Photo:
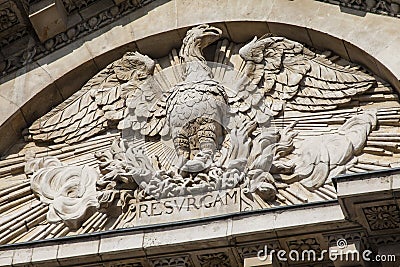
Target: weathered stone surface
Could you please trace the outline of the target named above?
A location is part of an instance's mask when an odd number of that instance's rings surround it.
[[[226,22],[226,26],[228,31],[229,31],[229,35],[232,41],[239,43],[243,42],[247,42],[253,38],[255,36],[261,37],[263,35],[269,32],[270,32],[267,23],[263,22],[256,23],[250,22]],[[252,28],[251,32],[247,29]]]
[[[45,264],[47,261],[48,263],[52,262],[52,264],[57,257],[58,250],[58,246],[59,245],[55,244],[52,246],[45,246],[47,245],[41,246],[37,246],[33,248],[32,252],[32,256],[31,260],[33,264]]]
[[[118,234],[118,233],[111,236],[107,236],[101,237],[100,241],[99,250],[98,252],[103,260],[109,260],[121,258],[125,255],[129,254],[130,257],[143,257],[145,254],[143,248],[144,232],[138,232],[131,235]]]
[[[337,7],[316,1],[294,2],[270,1],[242,3],[221,1],[219,7],[203,2],[170,1],[153,5],[119,22],[81,39],[70,47],[40,59],[23,74],[5,84],[25,88],[21,96],[28,96],[29,100],[7,91],[5,86],[0,89],[5,103],[13,108],[2,127],[17,136],[24,126],[39,118],[24,134],[28,141],[19,141],[5,161],[0,161],[1,190],[0,223],[11,227],[0,233],[0,244],[134,227],[142,229],[94,235],[95,240],[82,238],[66,240],[45,255],[46,245],[38,247],[15,246],[14,264],[77,265],[107,260],[110,266],[119,266],[114,260],[130,256],[130,266],[174,264],[192,266],[236,266],[246,258],[240,249],[261,242],[275,242],[273,248],[296,249],[309,247],[321,250],[328,247],[323,239],[330,231],[363,230],[373,239],[383,235],[397,234],[400,220],[398,177],[378,173],[380,180],[375,177],[331,179],[340,174],[349,175],[398,167],[400,111],[398,97],[391,86],[376,76],[384,77],[395,86],[399,81],[379,61],[393,61],[385,52],[395,50],[397,39],[384,43],[376,38],[367,44],[366,27],[379,31],[376,26],[382,19],[374,15],[353,19],[355,12],[338,15]],[[32,183],[33,189],[49,206],[34,202],[30,186],[23,174],[24,164],[34,153],[38,159],[52,154],[64,163],[57,174],[67,178],[54,195],[45,193],[49,183]],[[68,200],[84,197],[86,190],[91,192],[97,211],[86,214],[85,205],[77,216],[66,207],[64,213],[75,216],[59,216],[60,225],[51,219],[45,221],[46,214],[55,214],[54,204],[60,196]],[[90,168],[95,173],[93,166],[97,167],[101,178],[95,186],[94,177],[86,188],[81,186],[82,174],[71,170]],[[127,142],[121,129],[139,133],[147,139]],[[322,22],[324,9],[333,22],[344,17],[339,29],[331,29],[329,23]],[[192,17],[179,15],[182,9],[193,4],[200,12]],[[54,174],[54,167],[41,165],[31,175]],[[186,32],[193,23],[212,21],[214,27],[200,25]],[[156,62],[138,53],[128,53],[131,48],[158,58]],[[238,200],[228,203],[227,192],[237,192]],[[235,119],[225,124],[225,106]],[[361,35],[349,29],[349,21],[360,27]],[[310,9],[317,15],[295,19],[296,12],[311,15]],[[367,65],[371,73],[345,60]],[[166,20],[165,24],[150,27],[150,21]],[[46,115],[47,110],[63,99],[64,103]],[[333,55],[313,48],[338,50]],[[380,25],[388,28],[394,22],[387,20]],[[336,185],[339,192],[339,204],[331,200],[336,199]],[[45,98],[52,98],[51,103],[40,105]],[[269,32],[284,36],[260,36]],[[219,37],[227,38],[207,47]],[[67,99],[78,87],[82,90]],[[232,214],[249,210],[247,215]],[[325,26],[333,35],[325,35]],[[245,31],[255,25],[253,33]],[[252,41],[247,37],[261,35]],[[37,83],[38,89],[28,91]],[[390,29],[382,34],[394,34]],[[256,11],[252,5],[261,4]],[[233,5],[237,10],[229,12]]]
[[[61,266],[67,266],[86,263],[89,262],[97,262],[101,260],[100,255],[99,257],[98,252],[100,241],[97,237],[96,239],[91,239],[83,241],[70,241],[65,243],[61,243],[58,248],[57,259]]]
[[[12,250],[1,250],[0,253],[0,266],[10,266],[12,263],[14,251]]]
[[[12,263],[13,265],[30,263],[32,258],[33,248],[21,248],[19,249],[15,249],[13,254]]]
[[[40,40],[44,41],[67,29],[67,14],[61,0],[44,0],[35,3],[29,7],[29,18]]]

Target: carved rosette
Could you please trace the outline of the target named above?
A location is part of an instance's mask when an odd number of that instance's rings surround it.
[[[393,204],[394,205],[385,205],[381,206],[367,207],[363,209],[365,217],[371,229],[372,230],[376,230],[395,229],[399,228],[400,224],[400,211],[397,205]]]

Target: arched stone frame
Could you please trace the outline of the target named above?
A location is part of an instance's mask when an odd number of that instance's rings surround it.
[[[239,0],[207,1],[198,0],[192,1],[174,1],[157,1],[138,10],[103,28],[64,47],[2,79],[0,87],[0,135],[2,139],[0,143],[0,153],[4,154],[21,136],[21,130],[79,89],[87,80],[109,63],[122,56],[124,52],[137,50],[154,58],[166,55],[172,47],[178,47],[187,29],[194,25],[205,23],[214,24],[223,29],[225,36],[236,42],[248,41],[252,36],[270,32],[323,49],[328,49],[353,62],[362,64],[376,74],[391,83],[395,88],[399,89],[400,66],[395,56],[400,43],[400,38],[392,38],[396,32],[395,25],[399,19],[373,14],[359,14],[355,11],[343,10],[337,6],[313,0],[303,1],[273,1],[251,0],[244,2]]]

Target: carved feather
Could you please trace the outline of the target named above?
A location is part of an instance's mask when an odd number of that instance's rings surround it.
[[[166,135],[170,131],[162,131],[165,125],[166,120],[165,119],[167,115],[165,103],[170,93],[169,91],[164,91],[154,79],[150,79],[144,83],[128,97],[126,101],[130,116],[125,118],[118,126],[119,129],[131,128],[135,131],[140,131],[141,134],[145,136]]]
[[[266,98],[273,102],[277,102],[278,106],[271,102],[266,105],[270,107],[274,106],[283,108],[284,104],[291,109],[305,111],[316,111],[321,110],[334,109],[342,104],[349,103],[355,95],[362,93],[373,87],[377,81],[372,76],[357,70],[348,68],[338,65],[321,55],[315,53],[306,48],[301,44],[282,37],[276,37],[264,36],[259,39],[255,38],[249,43],[240,49],[239,53],[246,62],[246,73],[252,84],[256,84],[261,92],[264,92]],[[242,88],[247,85],[245,83]]]
[[[27,130],[28,134],[25,139],[37,141],[51,141],[56,143],[63,142],[72,143],[77,142],[94,135],[107,129],[114,128],[119,121],[123,118],[125,106],[125,100],[132,91],[135,91],[146,78],[153,73],[154,67],[154,61],[149,58],[138,53],[129,53],[125,54],[122,58],[112,63],[87,82],[82,88],[63,103],[55,108],[45,116],[33,123],[31,127]]]

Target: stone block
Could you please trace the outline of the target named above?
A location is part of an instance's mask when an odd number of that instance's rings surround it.
[[[67,242],[59,244],[59,247],[57,257],[58,262],[63,266],[70,266],[76,264],[81,264],[91,262],[97,262],[101,260],[100,256],[99,256],[98,252],[100,241],[99,237],[95,239],[77,240],[71,240]]]
[[[245,258],[244,261],[244,267],[268,267],[273,266],[272,259],[272,257],[267,257],[267,259],[263,260],[261,260],[257,257],[252,257],[254,258]]]
[[[272,33],[278,36],[282,36],[295,41],[312,46],[312,43],[307,31],[307,29],[305,28],[278,23],[268,22],[268,27],[271,33]]]
[[[14,252],[13,250],[9,250],[5,249],[0,251],[0,266],[11,266],[13,258],[13,254]]]
[[[22,264],[26,264],[31,262],[32,256],[33,248],[15,248],[14,251],[12,263],[12,265]]]
[[[29,18],[39,38],[42,42],[66,30],[67,28],[67,14],[61,0],[43,0],[32,4],[29,8]]]
[[[21,107],[30,99],[43,89],[50,85],[54,84],[54,80],[45,69],[41,68],[38,64],[32,63],[23,70],[18,71],[15,78],[4,83],[0,85],[0,95],[7,99],[11,102],[19,107]]]
[[[276,0],[271,0],[267,1],[261,0],[252,0],[248,1],[228,1],[228,5],[224,11],[225,13],[224,15],[226,19],[222,19],[221,21],[228,21],[226,22],[235,21],[255,21],[264,22],[270,20],[270,15],[272,11],[275,7]],[[212,2],[215,3],[218,5],[218,2]]]
[[[391,188],[392,190],[398,192],[396,191],[400,192],[400,173],[396,174],[393,174],[392,177],[392,183]]]
[[[400,38],[394,38],[386,43],[382,48],[382,49],[375,54],[374,53],[374,58],[375,58],[377,62],[384,63],[384,68],[388,69],[385,71],[383,68],[379,68],[382,70],[381,76],[382,74],[382,78],[390,80],[392,83],[392,79],[390,74],[394,75],[396,80],[399,80],[400,80],[400,59],[396,56],[394,56],[393,51],[396,51],[400,45]],[[396,36],[394,32],[392,36]],[[391,73],[388,73],[387,70],[389,71]],[[398,86],[398,81],[397,82],[397,88]]]
[[[133,33],[134,39],[137,40],[160,33],[162,33],[176,29],[177,13],[174,1],[156,1],[149,4],[143,7],[128,15],[120,20],[121,25],[127,25],[123,27],[129,28],[131,33]]]
[[[134,41],[134,36],[132,31],[130,27],[126,26],[116,25],[111,25],[115,27],[113,27],[102,30],[101,34],[97,33],[85,37],[86,42],[85,43],[98,68],[102,69],[112,62],[122,57],[125,52],[132,51],[136,51],[137,49],[136,43]]]
[[[315,14],[317,9],[322,5],[315,1],[310,0],[302,1],[278,1],[266,1],[273,3],[270,12],[266,16],[267,21],[273,23],[283,23],[288,25],[299,26],[307,26],[312,17],[309,13]]]
[[[58,248],[57,244],[52,245],[47,244],[43,245],[33,246],[32,259],[32,263],[35,264],[44,264],[51,261],[54,262],[57,257]]]
[[[152,255],[160,253],[171,253],[176,252],[177,248],[178,247],[189,250],[191,249],[208,248],[211,246],[225,246],[229,243],[227,236],[228,223],[225,221],[216,221],[212,222],[200,223],[194,225],[166,228],[159,231],[157,230],[145,232],[143,242],[143,246],[146,252],[146,255]]]
[[[263,236],[267,235],[270,230],[274,228],[274,218],[275,216],[273,212],[262,214],[254,214],[243,217],[239,219],[233,219],[232,222],[232,233],[231,231],[232,236],[239,236],[247,233],[250,228],[253,233],[262,233]]]
[[[49,110],[53,105],[62,101],[62,98],[58,91],[52,78],[47,71],[46,71],[37,64],[31,64],[27,70],[22,72],[13,79],[6,82],[0,85],[0,102],[3,102],[0,108],[0,115],[5,119],[22,110],[23,116],[16,117],[18,120],[13,123],[14,130],[20,134],[20,130],[26,126],[25,120],[29,124]]]
[[[302,226],[306,226],[315,225],[314,229],[317,231],[318,227],[325,223],[336,221],[345,221],[345,218],[339,204],[331,204],[329,205],[313,207],[307,207],[290,210],[288,209],[276,214],[274,221],[275,230],[279,227],[283,232],[287,229]]]
[[[239,43],[243,43],[242,42],[246,43],[250,41],[254,38],[254,36],[260,37],[265,34],[270,32],[267,23],[263,22],[249,22],[243,21],[245,22],[227,22],[226,25],[230,36],[232,41]]]
[[[322,51],[327,50],[334,51],[334,53],[347,60],[349,60],[349,57],[346,50],[343,40],[337,38],[325,33],[310,29],[307,29],[309,35],[312,43],[314,47]]]
[[[338,198],[343,197],[355,196],[360,195],[366,195],[370,193],[382,191],[391,191],[391,176],[387,176],[385,177],[373,177],[359,180],[347,181],[338,181],[337,186],[337,192]]]
[[[14,103],[12,102],[7,98],[1,95],[1,92],[0,94],[0,126],[4,125],[9,118],[14,115],[17,111],[19,107]]]
[[[233,9],[230,5],[229,0],[222,0],[211,2],[198,0],[194,1],[190,0],[176,0],[177,24],[178,29],[182,27],[194,26],[198,24],[217,22],[229,20],[229,12]]]
[[[133,233],[119,233],[108,236],[102,236],[100,240],[99,251],[100,256],[104,260],[109,260],[121,258],[125,255],[129,254],[130,257],[141,257],[145,256],[142,246],[143,236],[144,238],[144,232],[135,232]]]
[[[83,44],[84,40],[79,40],[69,46],[62,48],[47,56],[37,61],[40,66],[55,80],[56,85],[64,99],[68,97],[77,90],[81,88],[85,83],[99,71],[87,46]]]

